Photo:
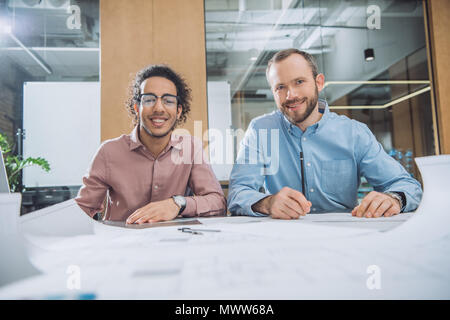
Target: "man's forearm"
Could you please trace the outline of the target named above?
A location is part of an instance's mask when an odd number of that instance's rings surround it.
[[[272,196],[268,196],[260,200],[254,204],[251,207],[254,212],[257,212],[269,215],[270,213],[270,203]]]
[[[219,192],[212,192],[212,193],[200,196],[196,196],[186,197],[186,207],[181,215],[185,217],[196,216],[222,215],[226,214],[226,200],[223,194]]]

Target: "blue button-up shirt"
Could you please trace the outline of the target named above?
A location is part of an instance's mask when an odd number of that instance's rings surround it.
[[[357,204],[357,191],[363,175],[377,192],[403,192],[406,197],[406,205],[403,211],[412,211],[416,209],[422,197],[422,190],[419,182],[412,178],[400,163],[387,154],[366,125],[329,111],[327,103],[323,100],[319,100],[319,109],[323,114],[319,121],[304,131],[289,122],[279,110],[256,118],[252,120],[241,143],[238,155],[230,177],[230,188],[228,198],[229,211],[233,214],[240,215],[266,216],[252,210],[251,206],[268,195],[277,193],[285,186],[302,192],[302,178],[305,185],[304,195],[312,204],[311,213],[332,212],[350,212]],[[303,176],[300,156],[303,151]]]

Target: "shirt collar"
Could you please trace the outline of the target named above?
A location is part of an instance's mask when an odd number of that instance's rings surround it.
[[[143,147],[143,145],[140,140],[139,138],[138,131],[138,124],[133,130],[130,135],[130,141],[129,145],[130,151],[132,151],[140,147]]]
[[[137,124],[130,134],[130,141],[129,145],[130,151],[132,151],[144,146],[140,140],[139,137],[138,130],[139,126]],[[168,144],[164,150],[164,151],[168,151],[171,147],[178,150],[182,150],[182,146],[183,136],[180,136],[172,133],[171,138]]]
[[[307,130],[312,130],[316,132],[322,127],[323,127],[326,121],[328,120],[329,116],[329,107],[327,101],[323,99],[318,99],[319,108],[319,112],[322,113],[322,118],[316,123],[309,127],[308,128]],[[283,120],[283,122],[286,126],[290,134],[300,137],[302,136],[304,132],[298,127],[290,122],[282,112],[278,110],[278,111],[281,116]]]
[[[319,99],[318,101],[319,105],[319,112],[322,113],[322,117],[321,118],[318,122],[311,126],[311,129],[315,132],[322,128],[327,121],[330,113],[329,108],[327,101],[323,99]]]
[[[183,143],[183,136],[177,135],[172,133],[171,135],[171,139],[169,142],[167,148],[166,146],[166,150],[168,150],[172,147],[177,150],[182,150]]]

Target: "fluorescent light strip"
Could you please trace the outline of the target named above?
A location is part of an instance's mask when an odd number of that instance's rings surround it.
[[[30,49],[34,51],[50,51],[75,52],[98,52],[101,50],[98,48],[94,48],[74,47],[31,47]],[[15,51],[22,50],[22,48],[20,47],[6,47],[8,48],[4,48],[0,49],[0,50],[11,51]]]
[[[366,81],[329,81],[325,82],[324,87],[325,87],[329,85],[336,85],[355,84],[371,84],[375,85],[380,84],[428,84],[431,82],[428,80],[370,80]]]
[[[48,74],[52,74],[52,72],[36,55],[32,52],[18,39],[11,33],[8,33],[9,36],[23,49],[26,53],[30,55],[30,57],[42,67]]]
[[[398,98],[387,103],[383,105],[379,105],[353,106],[329,106],[330,109],[384,109],[388,107],[421,94],[430,90],[430,86],[427,87],[419,90],[405,96]]]

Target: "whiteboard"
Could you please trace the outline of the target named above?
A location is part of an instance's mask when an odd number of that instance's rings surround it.
[[[95,153],[100,144],[100,86],[98,82],[25,82],[23,89],[23,127],[25,131],[25,138],[23,142],[23,151],[24,157],[42,157],[49,160],[51,171],[47,173],[39,167],[34,166],[25,168],[23,174],[23,184],[27,187],[58,186],[73,186],[82,184],[82,177],[86,172]]]

